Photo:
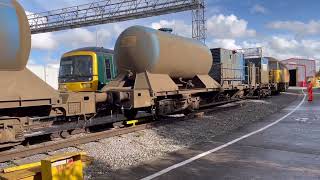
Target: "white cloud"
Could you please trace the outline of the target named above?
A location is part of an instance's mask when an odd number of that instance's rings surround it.
[[[110,25],[105,25],[98,27],[95,29],[91,31],[86,28],[83,28],[73,29],[57,33],[56,36],[58,43],[67,46],[68,47],[76,48],[86,46],[94,46],[113,47],[112,41],[119,36],[119,35],[124,29],[125,28],[116,24],[112,24]]]
[[[314,58],[320,59],[320,41],[310,40],[305,39],[297,40],[291,37],[274,36],[260,37],[256,37],[256,32],[252,29],[248,29],[247,25],[247,21],[240,19],[233,15],[228,16],[223,15],[213,16],[208,19],[207,33],[208,35],[207,42],[208,48],[217,48],[236,49],[258,47],[263,47],[263,56],[271,56],[280,59],[285,59],[293,57]],[[174,32],[180,35],[191,36],[191,25],[186,24],[182,21],[173,20],[169,21],[165,20],[162,20],[158,22],[152,23],[151,27],[157,29],[163,27],[169,27],[174,29]],[[246,37],[246,40],[240,40]]]
[[[234,49],[241,49],[241,46],[236,44],[236,40],[232,39],[214,39],[212,40],[207,43],[208,47],[213,48],[217,48]]]
[[[250,10],[251,13],[264,14],[266,14],[268,12],[266,8],[263,6],[259,4],[255,4]]]
[[[279,37],[273,37],[270,42],[269,45],[269,49],[274,53],[281,57],[285,58],[291,57],[312,58],[320,59],[320,56],[318,52],[320,51],[320,42],[315,40],[308,40],[304,39],[300,40],[291,39]]]
[[[275,57],[279,59],[286,59],[294,57],[307,58],[316,59],[320,59],[320,54],[318,53],[320,50],[320,41],[303,39],[301,40],[297,40],[292,38],[276,36],[272,36],[264,39],[261,39],[260,42],[251,43],[246,41],[242,42],[241,46],[245,48],[254,47],[263,47],[263,55],[266,56],[270,56]]]
[[[274,48],[282,51],[294,49],[298,46],[299,46],[299,42],[298,44],[297,40],[291,39],[287,39],[275,36],[273,36],[269,42],[270,46]]]
[[[49,50],[51,51],[56,49],[61,46],[69,48],[77,48],[87,46],[103,46],[109,48],[113,48],[113,40],[123,31],[124,27],[115,24],[113,25],[107,25],[101,26],[93,31],[88,30],[87,28],[81,28],[68,30],[59,32],[51,33],[36,34],[32,35],[32,49],[37,50]]]
[[[316,35],[320,34],[320,21],[319,21],[312,20],[307,23],[306,23],[299,21],[277,21],[269,23],[267,26],[268,27],[272,29],[281,30],[286,30],[294,33],[298,35]]]
[[[55,49],[58,45],[58,43],[55,38],[53,34],[54,33],[44,33],[40,34],[36,34],[32,35],[32,49],[43,50],[51,50]]]
[[[207,19],[207,32],[208,36],[209,36],[222,39],[226,39],[244,37],[253,37],[256,35],[256,31],[252,29],[248,29],[247,24],[248,26],[248,22],[242,19],[238,19],[238,17],[232,14],[233,15],[226,16],[221,14],[219,15],[215,15]]]
[[[79,29],[66,30],[68,31],[61,32],[56,35],[56,38],[59,43],[67,46],[76,47],[85,45],[88,46],[93,46],[95,43],[96,38],[94,32],[92,32],[85,28],[77,28]]]
[[[227,16],[220,14],[221,15],[216,15],[212,16],[208,19],[206,23],[207,27],[207,34],[209,39],[213,38],[224,39],[230,39],[244,37],[253,37],[256,35],[256,31],[252,29],[248,29],[248,22],[242,19],[240,19],[236,16],[235,15],[231,15]],[[151,28],[158,29],[164,27],[172,28],[173,29],[173,33],[187,37],[191,37],[192,33],[192,28],[191,24],[188,24],[181,20],[160,20],[159,22],[155,22],[150,25]]]
[[[151,24],[151,27],[155,29],[163,28],[163,27],[167,28],[171,28],[173,29],[173,33],[176,34],[187,37],[191,37],[192,35],[192,26],[188,24],[187,25],[184,21],[178,20],[173,20],[169,21],[165,20],[160,20],[159,22],[155,22]]]
[[[253,41],[243,40],[245,41],[237,41],[234,39],[214,39],[207,41],[208,47],[212,48],[216,48],[237,49],[247,48],[262,47],[263,51],[263,56],[269,56],[277,58],[281,60],[290,58],[294,57],[314,59],[320,59],[320,54],[317,52],[320,52],[320,41],[307,39],[297,40],[293,38],[277,36],[270,36],[268,37]]]
[[[33,34],[32,37],[31,41],[32,45],[32,49],[43,50],[51,50],[55,49],[58,45],[58,43],[55,39],[53,33],[49,32],[50,33]],[[26,14],[32,18],[34,17],[35,18],[38,16],[32,13],[34,12],[26,11]],[[30,26],[31,26],[37,23],[31,19],[29,22]],[[41,18],[40,21],[46,21],[46,18]]]
[[[113,40],[115,40],[125,28],[127,26],[122,26],[115,24],[110,25],[112,26],[106,26],[98,29],[97,32],[97,43],[96,41],[97,46],[103,46],[109,48],[111,47],[112,48],[114,47],[114,43]]]
[[[264,46],[263,43],[259,42],[254,42],[246,41],[246,40],[241,43],[242,48],[250,48],[259,47],[263,47]]]

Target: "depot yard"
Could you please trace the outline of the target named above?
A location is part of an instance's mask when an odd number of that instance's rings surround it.
[[[137,132],[100,140],[75,147],[71,147],[29,157],[0,164],[0,168],[11,166],[15,164],[23,164],[40,160],[50,155],[82,151],[87,152],[89,156],[93,157],[93,162],[86,170],[85,174],[88,179],[96,178],[102,175],[105,177],[112,174],[117,170],[137,166],[142,163],[153,160],[184,148],[203,142],[208,142],[214,137],[218,135],[224,134],[247,125],[248,123],[252,123],[258,121],[271,114],[276,112],[285,107],[295,100],[298,96],[294,94],[287,93],[261,100],[245,100],[238,102],[240,105],[226,110],[222,110],[218,112],[208,112],[201,117],[181,120],[165,125],[156,128],[144,130]]]
[[[224,43],[207,43],[219,47],[208,47],[205,42],[206,33],[205,0],[191,1],[176,1],[161,3],[150,0],[137,3],[101,1],[38,13],[27,13],[17,0],[0,2],[0,46],[1,52],[0,69],[2,86],[0,88],[0,179],[140,179],[144,180],[163,179],[319,179],[320,175],[319,148],[319,125],[320,90],[315,88],[314,99],[312,93],[320,73],[316,74],[316,60],[299,57],[281,60],[274,57],[286,57],[292,53],[276,51],[271,43],[247,43],[251,45],[266,45],[267,47],[256,47],[241,49],[224,49]],[[64,45],[54,49],[66,50],[60,60],[59,72],[55,86],[46,83],[48,76],[44,67],[44,80],[27,66],[36,55],[41,57],[42,53],[32,53],[31,35],[123,21],[131,19],[143,18],[192,10],[192,39],[178,35],[173,28],[162,27],[155,29],[146,24],[127,27],[119,35],[111,34],[110,39],[114,45],[113,50],[102,47],[79,47],[71,51]],[[233,19],[242,23],[247,28],[247,22],[232,14]],[[96,46],[101,39],[96,28]],[[256,34],[256,30],[247,29]]]

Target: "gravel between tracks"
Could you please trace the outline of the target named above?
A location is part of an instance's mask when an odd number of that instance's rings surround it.
[[[205,114],[202,118],[194,118],[182,121],[179,121],[155,128],[141,131],[120,136],[105,139],[81,145],[77,148],[66,148],[50,153],[50,155],[59,153],[82,150],[88,153],[88,155],[94,158],[93,163],[85,170],[86,179],[93,179],[98,176],[102,175],[106,175],[115,170],[132,166],[136,166],[143,162],[161,157],[168,153],[182,149],[203,141],[208,141],[218,135],[228,132],[252,122],[262,119],[270,114],[274,113],[285,107],[295,100],[297,95],[283,94],[262,100],[250,100],[242,101],[240,107],[235,108],[225,111],[209,113]],[[0,168],[8,165],[0,162]],[[38,158],[28,157],[30,158],[36,161]],[[21,161],[26,162],[23,158]]]

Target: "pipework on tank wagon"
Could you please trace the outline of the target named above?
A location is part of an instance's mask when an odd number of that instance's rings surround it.
[[[192,88],[194,87],[194,83],[193,85],[192,80],[184,81],[182,77],[180,77],[179,80],[181,83],[185,84],[185,88],[187,89]]]

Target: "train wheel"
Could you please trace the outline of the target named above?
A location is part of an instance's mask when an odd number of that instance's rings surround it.
[[[226,97],[225,96],[225,95],[221,93],[217,95],[215,101],[218,102],[224,101]]]
[[[70,138],[70,132],[65,130],[60,132],[60,137],[64,139],[68,138],[69,136]]]
[[[61,132],[55,132],[51,134],[50,135],[50,139],[53,140],[58,139],[56,138],[61,138],[60,133]]]
[[[128,110],[124,110],[124,115],[128,120],[132,120],[135,119],[136,116],[138,111],[135,109],[130,109]]]

